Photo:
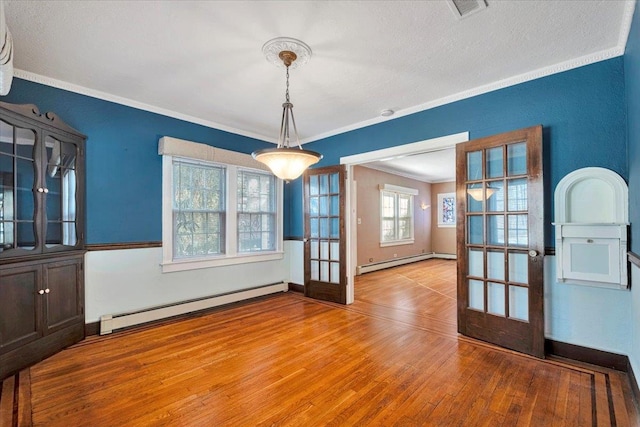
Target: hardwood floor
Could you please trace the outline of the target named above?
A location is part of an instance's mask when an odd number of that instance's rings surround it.
[[[88,339],[3,382],[0,397],[0,425],[71,426],[378,426],[638,426],[638,416],[625,373],[553,360],[542,361],[457,336],[455,321],[455,261],[431,260],[360,276],[356,279],[356,302],[351,307],[316,301],[291,292],[220,310],[199,317]]]

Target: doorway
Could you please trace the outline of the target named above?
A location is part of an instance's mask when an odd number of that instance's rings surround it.
[[[412,156],[425,153],[431,153],[454,148],[457,143],[468,141],[468,132],[461,133],[394,147],[354,155],[341,158],[340,163],[346,166],[347,177],[345,186],[346,196],[345,222],[346,228],[346,248],[347,304],[353,303],[355,296],[354,288],[357,264],[358,219],[357,214],[357,189],[354,177],[354,167],[358,165],[365,165],[369,163]],[[376,226],[376,230],[367,230],[367,233],[378,233]]]

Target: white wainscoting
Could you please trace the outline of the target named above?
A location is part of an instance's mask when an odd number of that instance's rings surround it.
[[[631,306],[631,294],[629,290],[611,289],[566,283],[558,283],[556,279],[556,262],[554,256],[545,256],[545,278],[544,282],[545,306],[545,337],[557,341],[624,355],[629,355],[631,348],[632,319]]]
[[[289,271],[289,282],[300,285],[304,285],[304,245],[303,241],[293,240],[284,241],[285,259],[288,265]]]
[[[86,254],[85,279],[85,310],[87,323],[96,322],[103,315],[131,312],[208,296],[218,295],[275,283],[289,281],[289,266],[285,258],[278,260],[169,273],[161,273],[162,247],[138,249],[91,251]]]

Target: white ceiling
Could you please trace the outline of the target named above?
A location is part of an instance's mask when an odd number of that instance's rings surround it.
[[[262,44],[277,36],[299,38],[310,46],[314,53],[306,66],[291,71],[291,95],[301,140],[309,141],[397,117],[484,92],[622,54],[627,40],[635,1],[572,1],[568,0],[522,1],[489,0],[487,9],[463,19],[456,19],[445,0],[417,1],[45,1],[5,0],[6,21],[14,39],[16,76],[268,141],[276,140],[284,95],[284,71],[267,62],[261,54]],[[385,119],[379,115],[382,109],[395,109],[396,115]]]

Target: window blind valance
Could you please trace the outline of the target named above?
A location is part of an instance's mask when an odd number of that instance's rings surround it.
[[[159,139],[158,147],[158,154],[182,157],[232,165],[254,169],[262,170],[270,172],[270,169],[265,165],[257,161],[247,154],[237,152],[213,147],[206,144],[189,141],[166,136]]]

